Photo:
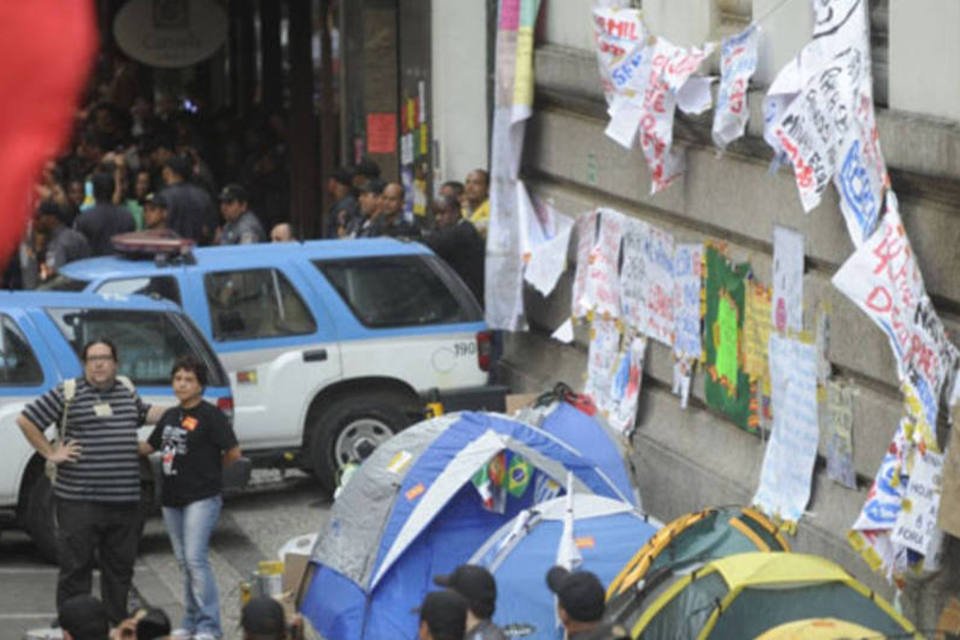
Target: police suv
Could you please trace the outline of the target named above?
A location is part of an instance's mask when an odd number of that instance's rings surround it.
[[[119,359],[118,373],[131,379],[144,401],[168,406],[177,403],[171,389],[170,372],[174,359],[180,355],[193,354],[206,364],[210,374],[204,398],[229,413],[233,410],[228,377],[203,335],[175,304],[139,296],[127,297],[99,295],[0,291],[0,428],[5,435],[0,452],[0,525],[21,525],[26,529],[41,552],[48,560],[56,557],[55,532],[50,484],[44,472],[44,462],[22,435],[15,421],[25,404],[32,401],[63,380],[83,376],[80,352],[84,343],[107,336],[117,348]],[[47,434],[52,440],[57,425],[47,425]],[[153,497],[152,488],[145,484],[145,497]],[[145,439],[150,428],[143,427],[140,436]]]
[[[490,362],[490,336],[477,301],[452,269],[423,245],[384,238],[263,244],[200,248],[183,253],[143,251],[143,245],[129,243],[130,255],[89,259],[67,264],[47,287],[54,289],[158,296],[179,303],[208,339],[230,375],[235,404],[234,428],[245,454],[260,464],[293,463],[313,471],[325,489],[333,490],[340,467],[366,458],[376,446],[423,415],[424,402],[435,399],[449,409],[503,409],[504,389],[487,385]]]

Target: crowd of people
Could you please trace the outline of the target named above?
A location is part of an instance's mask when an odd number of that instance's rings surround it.
[[[134,62],[118,54],[102,55],[81,108],[77,112],[73,138],[63,154],[47,163],[36,187],[33,220],[22,243],[18,259],[13,260],[4,275],[6,289],[33,288],[52,277],[69,261],[114,253],[116,235],[136,232],[189,239],[199,246],[297,240],[299,235],[289,219],[290,170],[286,126],[280,113],[252,113],[241,117],[228,110],[208,113],[200,98],[175,99],[172,94],[140,88]],[[336,170],[324,185],[334,203],[323,218],[323,238],[366,238],[384,236],[424,242],[454,267],[482,303],[484,243],[489,212],[489,176],[482,168],[470,172],[463,182],[445,182],[438,190],[439,197],[424,215],[414,215],[405,209],[407,195],[402,183],[382,181],[380,166],[366,158],[355,165]]]

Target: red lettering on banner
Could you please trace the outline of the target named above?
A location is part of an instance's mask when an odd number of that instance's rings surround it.
[[[729,100],[729,108],[731,112],[737,114],[741,113],[744,105],[745,93],[745,87],[746,83],[743,78],[738,78],[733,84]]]
[[[893,299],[889,291],[885,288],[881,286],[876,286],[867,297],[865,303],[870,309],[878,313],[887,313],[893,308]]]
[[[904,245],[901,238],[897,238],[891,237],[895,230],[890,226],[885,224],[884,231],[884,236],[876,247],[872,252],[879,260],[873,271],[874,274],[879,274],[886,270],[889,274],[893,275],[890,265],[894,258],[900,257],[904,250]]]

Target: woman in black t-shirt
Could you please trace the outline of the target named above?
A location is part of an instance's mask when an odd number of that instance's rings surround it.
[[[222,507],[222,467],[232,463],[241,457],[241,451],[229,421],[219,409],[201,398],[207,381],[206,368],[196,357],[187,355],[177,359],[171,371],[173,390],[180,404],[166,411],[145,443],[141,443],[141,451],[145,456],[158,450],[162,456],[162,511],[168,534],[184,580],[184,619],[180,629],[175,630],[171,637],[192,637],[197,640],[214,640],[222,637],[218,590],[208,557],[209,541]]]

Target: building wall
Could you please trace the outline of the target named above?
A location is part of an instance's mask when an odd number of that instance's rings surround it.
[[[686,154],[687,174],[657,196],[649,196],[649,176],[640,150],[626,151],[604,136],[607,117],[592,46],[589,0],[546,1],[542,38],[536,49],[536,106],[527,128],[523,175],[536,192],[573,215],[606,205],[671,231],[680,243],[715,238],[726,241],[734,261],[749,260],[761,282],[771,283],[773,224],[792,226],[806,235],[805,326],[812,329],[818,303],[831,308],[831,340],[828,353],[835,375],[851,381],[861,390],[855,404],[854,461],[861,488],[854,492],[827,480],[821,463],[816,468],[811,502],[794,541],[796,550],[818,553],[837,560],[859,577],[888,595],[890,588],[851,552],[844,537],[864,501],[866,489],[895,430],[901,413],[894,361],[884,334],[830,284],[830,278],[853,251],[832,187],[819,208],[804,215],[791,170],[768,175],[771,153],[762,140],[760,109],[763,87],[750,92],[751,121],[747,136],[720,156],[710,142],[711,111],[696,119],[677,115],[674,146]],[[871,1],[879,104],[885,104],[887,83],[893,109],[878,110],[880,137],[906,226],[930,292],[948,329],[956,332],[960,325],[960,111],[956,42],[927,38],[927,33],[960,33],[956,0],[924,0],[925,11],[906,10],[907,0],[889,0],[889,66],[886,41],[887,3]],[[705,406],[701,374],[695,381],[691,406],[684,412],[671,394],[672,356],[666,348],[651,341],[633,449],[637,477],[647,509],[664,520],[707,505],[749,502],[756,488],[764,449],[760,438],[745,433]],[[572,266],[552,296],[546,299],[529,290],[525,294],[531,330],[508,337],[504,368],[516,390],[540,391],[560,380],[582,389],[586,368],[586,333],[582,325],[572,346],[551,341],[548,334],[568,316]],[[645,15],[655,33],[659,25],[677,42],[690,43],[732,31],[777,4],[774,0],[646,1]],[[767,60],[755,82],[765,85],[808,38],[810,20],[802,1],[765,20],[763,55]],[[916,60],[923,60],[942,72],[934,82],[917,74]],[[942,46],[954,52],[949,65]],[[931,117],[952,115],[952,121]]]
[[[436,189],[445,181],[454,180],[463,181],[468,172],[479,167],[486,167],[488,154],[486,47],[487,29],[486,3],[457,0],[433,0],[432,23],[432,115],[436,148],[434,183]]]

